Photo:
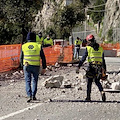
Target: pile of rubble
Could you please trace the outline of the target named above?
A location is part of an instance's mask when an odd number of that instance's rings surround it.
[[[111,73],[111,75],[109,72],[107,80],[101,82],[103,82],[103,87],[106,89],[119,90],[120,90],[120,73],[119,72],[117,73],[113,72],[115,73]]]
[[[47,69],[47,73],[43,76],[41,76],[45,79],[43,83],[42,82],[42,86],[46,87],[47,88],[71,88],[77,86],[79,87],[78,89],[81,90],[83,89],[80,87],[78,86],[80,86],[86,83],[86,80],[84,74],[85,76],[85,71],[83,70],[81,70],[79,74],[76,74],[74,69],[76,67],[71,64],[67,64],[66,66],[61,66],[60,64],[56,63],[55,66],[48,66]],[[13,71],[8,72],[4,73],[1,73],[0,76],[0,86],[4,85],[9,83],[10,84],[19,80],[23,80],[24,79],[23,70],[15,70]],[[101,81],[103,85],[104,89],[120,90],[120,74],[119,72],[117,73],[107,73],[108,77],[107,80],[103,81],[102,79]],[[69,75],[69,71],[66,71],[66,68],[69,68],[70,72],[72,70],[74,71],[74,76],[70,74]],[[63,70],[63,73],[60,73],[57,71],[62,70]],[[45,75],[47,74],[51,74],[49,76]],[[73,80],[78,82],[76,82],[74,83]]]
[[[22,79],[24,77],[23,72],[23,70],[14,70],[12,71],[7,72],[3,73],[0,73],[0,86],[9,85],[7,84],[12,84],[13,82],[17,82],[17,81]]]

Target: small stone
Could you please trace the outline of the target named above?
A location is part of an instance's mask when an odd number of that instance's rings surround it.
[[[76,89],[81,90],[82,90],[82,87],[79,87]]]
[[[64,85],[65,88],[71,88],[71,84],[67,84],[69,85]]]
[[[28,108],[28,110],[31,110],[31,108]]]
[[[15,82],[15,80],[10,80],[10,82]]]
[[[65,93],[64,89],[62,92],[63,93]]]
[[[21,97],[19,94],[18,97]]]
[[[67,64],[68,67],[72,67],[72,64]]]
[[[52,102],[52,99],[48,99],[48,102]]]

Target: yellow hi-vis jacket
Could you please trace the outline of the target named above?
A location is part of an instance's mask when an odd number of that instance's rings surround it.
[[[44,45],[51,44],[49,45],[53,46],[53,41],[50,37],[50,40],[48,40],[46,39],[48,38],[44,39]]]
[[[36,41],[38,44],[42,44],[43,40],[43,37],[40,38],[37,34],[36,36]]]
[[[93,47],[89,46],[87,46],[88,56],[88,62],[102,62],[102,60],[103,48],[101,47],[100,46],[98,51],[95,51]]]
[[[75,45],[81,45],[83,43],[81,42],[83,41],[79,40],[76,39],[75,41]]]
[[[24,66],[27,61],[29,65],[33,65],[40,66],[40,57],[41,45],[35,42],[29,42],[22,45],[22,47],[23,54],[24,54],[23,64]]]

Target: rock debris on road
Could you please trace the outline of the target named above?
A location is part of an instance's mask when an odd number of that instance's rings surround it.
[[[107,100],[106,102],[102,102],[100,94],[98,89],[96,85],[93,83],[92,90],[91,99],[92,97],[92,102],[85,102],[84,100],[86,96],[86,81],[84,78],[85,71],[82,69],[80,69],[80,74],[75,74],[76,65],[69,65],[67,66],[51,67],[51,69],[48,69],[44,76],[39,76],[37,97],[37,101],[33,101],[32,103],[26,103],[25,83],[23,74],[22,70],[14,71],[16,70],[9,72],[0,74],[0,120],[4,120],[2,119],[9,120],[94,120],[92,119],[99,120],[119,120],[120,116],[120,94],[118,93],[113,93],[107,92],[106,94]],[[119,71],[120,64],[118,63],[119,65],[112,65],[108,63],[111,63],[107,60],[108,62],[107,66],[107,70],[109,77],[110,82],[119,82],[120,78],[120,74],[115,75]],[[45,81],[51,77],[55,77],[56,75],[61,77],[61,75],[64,79],[61,78],[62,82],[62,83],[57,84],[58,81],[53,82],[56,83],[53,85],[57,85],[60,87],[46,87],[45,85]],[[116,78],[112,79],[111,78],[115,76],[115,77]],[[87,66],[88,65],[84,66],[86,68]]]

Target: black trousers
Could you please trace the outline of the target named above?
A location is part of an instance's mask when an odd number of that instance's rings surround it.
[[[93,78],[88,78],[87,83],[87,97],[90,97],[92,84],[93,80]],[[100,92],[103,91],[103,88],[100,82],[100,79],[96,79],[98,78],[94,79],[94,81],[96,84]]]

